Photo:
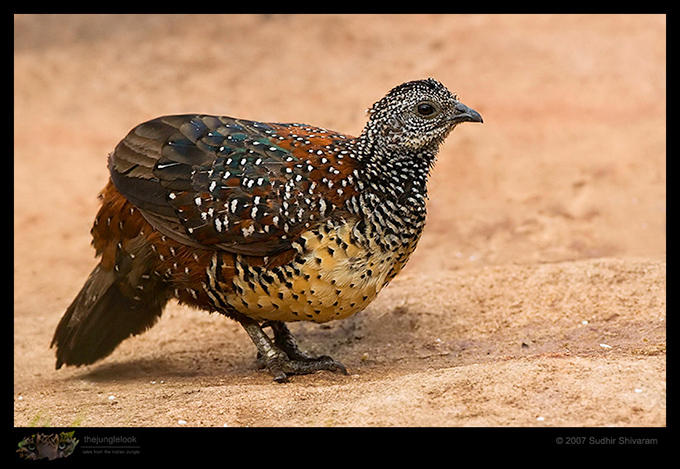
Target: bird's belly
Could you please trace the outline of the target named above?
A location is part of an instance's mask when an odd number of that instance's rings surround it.
[[[302,320],[322,323],[335,319],[345,318],[365,308],[393,276],[395,264],[403,265],[397,260],[404,258],[397,252],[388,252],[378,249],[361,246],[352,235],[353,224],[344,224],[339,226],[306,232],[302,234],[304,249],[288,264],[274,268],[254,268],[238,259],[233,292],[225,298],[232,307],[243,314],[257,320],[296,321]]]

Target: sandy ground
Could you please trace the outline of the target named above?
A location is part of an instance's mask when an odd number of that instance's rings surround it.
[[[666,20],[661,16],[377,16],[142,16],[19,16],[14,18],[14,425],[24,426],[666,426]],[[325,325],[292,324],[303,349],[333,356],[349,367],[348,377],[324,372],[277,384],[255,366],[254,348],[238,323],[172,304],[153,330],[127,341],[108,358],[92,366],[55,370],[50,341],[54,328],[95,263],[88,233],[97,207],[97,193],[107,182],[106,156],[133,125],[162,114],[190,112],[214,113],[267,121],[304,122],[354,134],[360,133],[366,108],[399,82],[431,76],[440,80],[484,116],[484,125],[462,125],[446,141],[431,180],[428,227],[409,265],[368,309],[346,320]]]

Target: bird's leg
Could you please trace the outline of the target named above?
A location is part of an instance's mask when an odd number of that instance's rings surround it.
[[[272,329],[274,333],[274,343],[279,349],[283,350],[291,361],[300,363],[303,368],[308,368],[307,373],[319,370],[339,371],[347,375],[346,367],[339,362],[328,356],[311,357],[304,352],[300,350],[296,340],[284,322],[276,321],[271,321],[267,323]]]
[[[289,358],[295,360],[311,360],[312,358],[304,352],[300,350],[295,338],[289,330],[285,323],[278,321],[270,321],[262,325],[271,327],[274,333],[274,344],[286,353]]]
[[[275,336],[273,343],[257,322],[244,316],[240,316],[238,320],[244,328],[257,348],[258,352],[258,359],[277,382],[286,382],[289,375],[309,374],[319,370],[338,371],[347,375],[346,368],[340,363],[327,356],[312,358],[299,350],[297,343],[285,324],[275,321],[268,323],[272,328]]]

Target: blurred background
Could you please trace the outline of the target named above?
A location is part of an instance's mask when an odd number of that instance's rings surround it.
[[[59,298],[55,309],[63,310],[95,262],[88,232],[97,209],[97,194],[107,181],[106,157],[128,130],[142,121],[170,113],[212,113],[265,121],[307,123],[357,135],[365,123],[365,109],[400,82],[431,76],[439,80],[484,116],[484,125],[462,125],[446,140],[431,178],[428,226],[407,270],[456,269],[485,264],[546,262],[597,257],[661,257],[665,255],[666,185],[666,16],[608,15],[189,15],[19,15],[14,17],[14,168],[15,295],[23,301]]]
[[[14,17],[14,398],[15,425],[190,425],[383,424],[430,425],[665,425],[666,83],[666,16],[654,15],[19,15]],[[96,263],[89,232],[98,207],[97,195],[108,180],[107,155],[133,126],[163,114],[210,113],[263,121],[308,123],[357,136],[366,122],[365,110],[398,83],[433,76],[484,116],[484,124],[462,124],[445,141],[429,184],[428,226],[407,267],[364,313],[322,327],[302,322],[291,327],[305,350],[337,357],[355,373],[349,380],[325,373],[273,390],[266,375],[255,374],[253,346],[237,322],[170,304],[159,325],[140,337],[123,343],[111,358],[92,367],[54,371],[54,351],[48,348],[55,326]]]

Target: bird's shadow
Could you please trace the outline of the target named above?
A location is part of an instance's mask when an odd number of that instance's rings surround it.
[[[177,360],[172,357],[154,357],[150,358],[137,358],[125,361],[92,365],[73,375],[70,379],[105,383],[127,381],[154,381],[165,380],[169,378],[222,378],[230,376],[239,377],[256,372],[258,368],[254,357],[226,363],[204,362],[198,362],[188,363],[183,360]]]
[[[145,356],[138,356],[127,359],[113,357],[79,369],[66,379],[105,383],[127,381],[157,381],[169,378],[188,378],[199,379],[203,377],[212,380],[230,378],[237,380],[267,373],[258,366],[254,347],[251,353],[235,350],[231,353],[209,347],[205,348],[198,347],[164,354],[160,353],[150,352]],[[356,335],[357,321],[361,320],[362,315],[358,314],[354,317],[337,324],[319,326],[314,324],[296,323],[292,329],[304,350],[314,355],[336,355],[339,351],[347,348],[347,342]]]

